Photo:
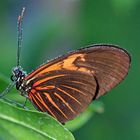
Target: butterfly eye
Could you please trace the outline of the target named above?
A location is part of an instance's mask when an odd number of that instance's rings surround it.
[[[13,75],[10,77],[11,81],[16,81],[16,77]]]

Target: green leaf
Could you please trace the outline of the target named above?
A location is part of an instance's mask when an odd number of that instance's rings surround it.
[[[0,85],[2,89],[8,85],[10,83],[8,78],[2,74],[0,72]],[[0,91],[1,91],[1,90],[0,89]]]
[[[65,126],[69,129],[69,130],[74,131],[78,129],[82,126],[96,113],[103,113],[104,111],[104,106],[102,102],[98,101],[94,101],[87,109],[87,110],[82,113],[80,113],[82,114],[73,120],[68,122],[67,122]]]
[[[0,92],[4,92],[2,91],[6,89],[5,88],[10,84],[10,79],[4,75],[0,73]],[[16,89],[14,88],[13,87],[12,93],[17,93]]]
[[[27,139],[34,140],[74,140],[74,138],[72,134],[62,125],[53,118],[47,114],[33,111],[27,111],[23,109],[20,109],[11,105],[8,104],[0,100],[0,139],[9,140],[20,140],[18,139],[27,140]]]

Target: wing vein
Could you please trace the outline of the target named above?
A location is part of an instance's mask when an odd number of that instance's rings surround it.
[[[40,95],[41,94],[36,94],[38,95],[38,99],[43,106],[48,110],[53,117],[57,118],[53,112],[51,110],[44,102],[44,101]],[[36,95],[36,97],[37,97],[37,96]]]
[[[49,94],[45,92],[43,94],[47,97],[50,102],[62,115],[67,119],[68,119],[68,118],[65,113],[61,110],[53,100]]]
[[[85,96],[87,95],[85,94],[79,90],[73,87],[68,86],[63,84],[64,85],[60,85],[62,86],[72,90],[74,90],[80,93]]]
[[[82,105],[78,100],[68,93],[60,88],[57,88],[57,89],[71,98],[79,104]]]
[[[56,95],[68,108],[72,111],[70,112],[76,113],[72,108],[60,95],[55,92],[53,93]]]

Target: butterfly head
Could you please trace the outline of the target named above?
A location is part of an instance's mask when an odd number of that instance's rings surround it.
[[[11,81],[12,80],[13,81],[17,81],[19,78],[24,77],[25,77],[25,73],[22,69],[21,67],[14,67],[12,71]]]
[[[23,71],[21,67],[20,67],[17,66],[13,68],[12,73],[11,80],[17,82],[21,81],[25,78],[26,74],[27,73]]]

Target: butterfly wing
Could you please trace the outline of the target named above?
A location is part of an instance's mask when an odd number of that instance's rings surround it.
[[[89,105],[92,100],[97,98],[103,95],[112,88],[122,81],[126,75],[127,75],[130,63],[130,57],[128,53],[124,50],[115,46],[109,45],[94,45],[87,48],[84,48],[67,54],[59,57],[57,59],[53,60],[48,63],[41,66],[28,75],[24,80],[27,84],[27,86],[32,87],[28,94],[29,98],[33,103],[38,110],[45,112],[47,112],[56,118],[63,123],[74,118],[84,110]]]
[[[43,112],[47,112],[57,119],[61,122],[63,123],[67,121],[72,119],[85,110],[85,109],[89,104],[94,96],[96,91],[96,82],[94,78],[87,74],[81,73],[75,71],[63,70],[60,70],[56,71],[52,71],[39,77],[35,79],[33,86],[34,88],[30,91],[29,96],[29,98],[38,109]]]

